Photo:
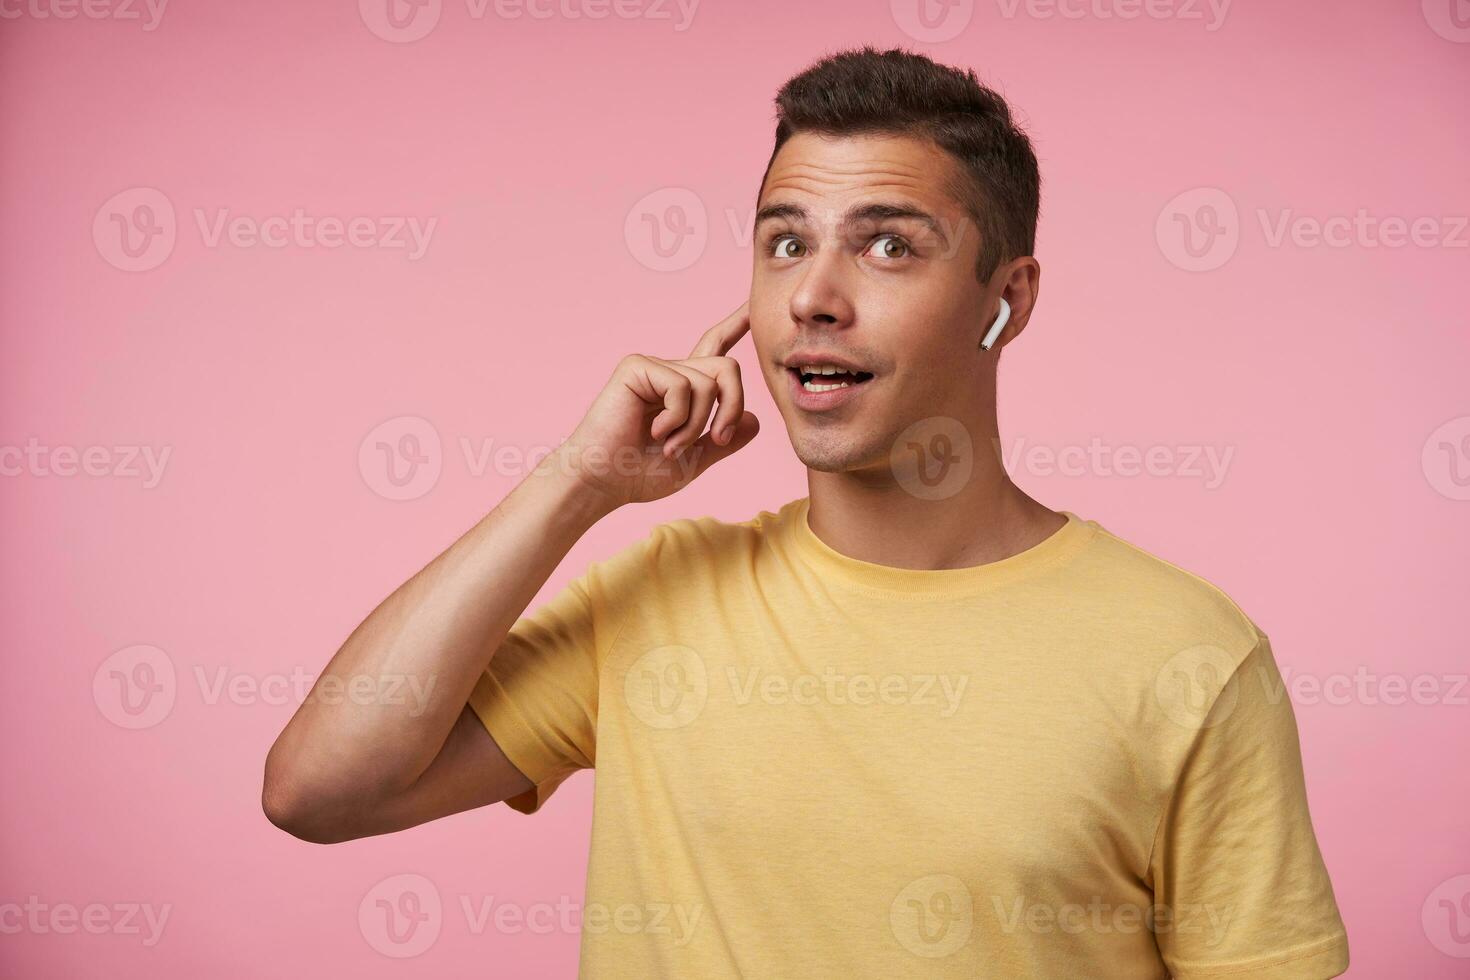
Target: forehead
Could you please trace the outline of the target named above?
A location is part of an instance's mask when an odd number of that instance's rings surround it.
[[[761,192],[758,206],[775,200],[811,198],[832,200],[884,196],[910,200],[937,215],[958,217],[964,209],[951,190],[961,181],[958,162],[930,141],[906,136],[880,135],[848,135],[835,137],[805,132],[792,136],[776,154]]]

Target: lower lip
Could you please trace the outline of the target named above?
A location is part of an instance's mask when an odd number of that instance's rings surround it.
[[[831,390],[814,392],[806,389],[802,384],[798,372],[786,370],[793,393],[792,399],[796,407],[808,411],[818,412],[831,410],[847,403],[875,381],[873,377],[866,381]]]

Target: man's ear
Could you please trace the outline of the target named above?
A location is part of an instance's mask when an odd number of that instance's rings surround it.
[[[1017,337],[1025,328],[1035,307],[1039,288],[1040,269],[1039,262],[1032,256],[1024,256],[1012,260],[1000,267],[992,278],[991,283],[999,286],[997,299],[1004,299],[1011,310],[1006,324],[992,345],[991,350],[998,352]],[[984,325],[985,331],[989,331],[994,321],[994,310],[1003,309],[997,301]]]

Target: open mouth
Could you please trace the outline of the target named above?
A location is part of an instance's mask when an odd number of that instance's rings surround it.
[[[873,374],[863,371],[853,371],[833,365],[804,365],[787,369],[797,376],[802,389],[811,392],[821,392],[859,385],[871,379]]]

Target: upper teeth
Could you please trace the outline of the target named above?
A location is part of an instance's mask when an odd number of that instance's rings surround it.
[[[798,369],[802,375],[801,384],[806,390],[814,392],[833,390],[850,386],[851,382],[845,381],[832,384],[821,384],[812,379],[813,376],[833,375],[840,373],[849,373],[848,369],[833,365],[805,365]]]

